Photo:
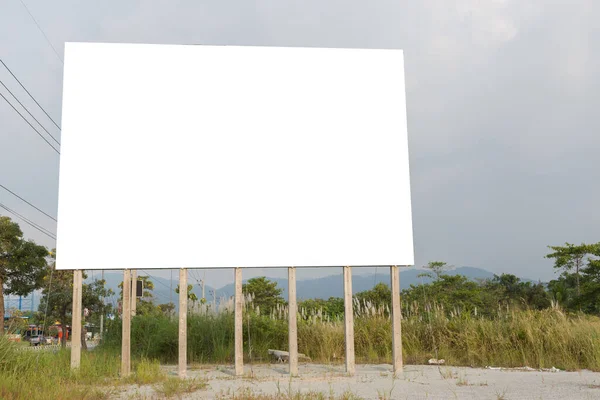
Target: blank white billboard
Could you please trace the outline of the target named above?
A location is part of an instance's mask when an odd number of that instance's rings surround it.
[[[402,50],[342,49],[79,43],[66,43],[65,58],[57,245],[57,269],[114,269],[406,265],[414,264],[403,58]]]

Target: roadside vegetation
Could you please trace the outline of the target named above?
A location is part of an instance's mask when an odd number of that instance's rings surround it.
[[[444,359],[447,365],[482,367],[487,366],[549,368],[554,367],[568,370],[587,369],[600,372],[600,318],[581,314],[569,315],[557,307],[540,310],[515,310],[510,308],[499,308],[495,317],[456,311],[447,312],[441,305],[431,304],[422,311],[409,306],[402,323],[403,355],[406,364],[426,364],[430,358]],[[188,316],[188,361],[194,363],[233,364],[233,313],[224,312],[216,315],[208,314]],[[355,331],[355,351],[358,363],[391,363],[391,320],[385,312],[368,304],[356,304]],[[166,316],[151,316],[135,316],[132,325],[132,352],[134,356],[158,360],[162,363],[177,363],[177,321]],[[342,319],[325,320],[314,316],[299,319],[298,334],[299,351],[319,363],[342,363],[344,354],[344,325]],[[244,325],[244,357],[246,363],[259,363],[270,362],[268,349],[287,349],[287,320],[283,317],[256,314],[248,308]],[[120,348],[120,323],[115,321],[109,328],[103,348],[116,351]]]
[[[553,260],[558,277],[547,283],[523,281],[514,275],[503,274],[481,282],[448,273],[449,266],[443,261],[430,262],[423,271],[423,283],[403,290],[401,295],[403,356],[406,364],[426,364],[430,358],[444,359],[446,365],[482,367],[489,366],[600,370],[600,243],[575,245],[567,243],[563,246],[551,246],[546,258]],[[9,334],[18,334],[26,328],[23,316],[15,313],[7,322],[0,321],[0,399],[72,398],[95,399],[109,398],[124,385],[151,385],[161,397],[177,396],[206,388],[205,382],[191,380],[183,382],[168,376],[159,365],[177,363],[178,329],[174,303],[158,304],[152,296],[153,284],[147,276],[142,276],[144,297],[137,300],[137,315],[132,318],[132,376],[119,378],[121,335],[121,319],[106,320],[103,341],[92,351],[82,351],[81,368],[75,371],[70,370],[70,353],[63,334],[63,346],[51,350],[31,351],[9,340]],[[0,217],[0,300],[3,292],[24,295],[34,289],[43,289],[39,312],[29,315],[29,322],[47,328],[55,321],[60,321],[63,328],[71,322],[72,272],[55,270],[55,253],[24,239],[18,225],[6,217]],[[268,349],[288,350],[287,304],[275,282],[259,276],[244,283],[244,356],[246,364],[270,362]],[[234,332],[233,299],[224,299],[218,304],[197,298],[189,284],[188,337],[188,362],[196,364],[232,364],[234,355]],[[298,303],[298,349],[314,362],[335,364],[344,362],[344,306],[342,298],[312,299]],[[390,312],[391,292],[388,285],[378,283],[370,290],[354,294],[355,357],[359,363],[390,363],[392,345]],[[87,322],[98,324],[99,316],[119,313],[101,300],[112,293],[101,279],[83,286],[83,307],[91,311]],[[0,312],[4,313],[4,303],[0,302]]]
[[[422,275],[431,281],[402,291],[402,328],[404,361],[409,364],[426,364],[430,358],[444,359],[447,365],[483,367],[487,366],[548,368],[553,367],[569,370],[586,369],[600,372],[600,318],[597,304],[600,292],[600,244],[575,246],[567,243],[564,247],[554,247],[547,257],[554,260],[559,277],[547,284],[523,281],[514,275],[504,274],[482,281],[474,281],[459,275],[449,275],[446,262],[430,262]],[[244,286],[244,356],[247,363],[269,362],[268,349],[288,349],[287,306],[276,284],[261,276],[250,280]],[[313,362],[342,363],[344,351],[343,300],[339,298],[313,299],[299,303],[298,334],[299,351],[307,355]],[[386,284],[378,284],[370,290],[358,293],[354,297],[355,331],[355,350],[358,363],[391,363],[391,326],[390,313],[391,291]],[[188,361],[198,363],[233,363],[233,303],[230,299],[216,309],[211,303],[195,302],[188,315]],[[137,356],[173,363],[177,361],[177,320],[157,307],[137,316],[132,321],[132,351]],[[115,350],[119,348],[121,328],[118,319],[109,324],[103,347]]]

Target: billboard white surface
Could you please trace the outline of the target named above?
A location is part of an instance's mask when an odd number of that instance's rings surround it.
[[[66,43],[65,57],[57,245],[57,269],[119,269],[314,266],[413,265],[413,249],[403,56],[402,50],[382,50],[80,43]]]

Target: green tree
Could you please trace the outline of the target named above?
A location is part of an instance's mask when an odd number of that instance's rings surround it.
[[[141,298],[136,298],[137,305],[136,306],[136,315],[150,315],[160,313],[160,308],[154,304],[154,296],[153,292],[154,288],[154,283],[151,281],[149,276],[138,276],[138,281],[142,281],[142,294]]]
[[[581,267],[579,281],[574,273],[563,272],[558,279],[550,281],[548,285],[550,292],[556,300],[560,302],[563,307],[572,310],[578,310],[583,312],[596,314],[600,313],[600,244],[589,245],[590,252],[585,264]],[[577,289],[577,282],[579,282],[579,292]]]
[[[419,304],[422,309],[431,309],[434,305],[443,306],[448,311],[459,310],[469,312],[477,310],[487,312],[488,308],[485,300],[484,291],[482,285],[476,282],[470,280],[466,277],[461,275],[447,275],[441,274],[439,279],[427,284],[413,285],[402,291],[402,300],[408,304]]]
[[[597,314],[600,313],[600,260],[596,259],[589,259],[587,265],[582,269],[581,290],[581,294],[576,301],[575,305],[585,312]]]
[[[359,292],[355,296],[361,303],[366,302],[370,303],[376,307],[382,306],[386,306],[391,307],[391,290],[389,286],[384,283],[379,283],[371,289],[366,291]]]
[[[175,309],[175,304],[171,302],[168,303],[160,304],[159,303],[158,308],[163,314],[168,316],[172,315]]]
[[[192,302],[192,304],[195,304],[198,300],[197,294],[193,293],[193,286],[192,284],[188,284],[187,289],[187,296],[188,300]],[[175,290],[175,291],[178,295],[180,291],[180,288],[178,284]]]
[[[142,282],[142,293],[141,297],[137,297],[137,285],[132,283],[132,287],[134,291],[131,295],[135,295],[136,307],[136,315],[149,315],[154,314],[160,311],[154,304],[154,299],[153,295],[154,283],[151,281],[149,276],[142,275],[137,277],[137,280]],[[119,292],[119,297],[122,298],[123,294],[123,283],[122,281],[118,284]]]
[[[282,289],[277,287],[277,283],[269,280],[265,276],[249,279],[242,287],[243,294],[249,294],[253,295],[253,304],[259,307],[260,313],[264,315],[268,314],[279,304],[285,304],[285,301],[281,295],[283,291]]]
[[[431,272],[422,274],[424,276],[428,276],[434,278],[436,279],[434,280],[439,280],[444,273],[444,272],[450,268],[450,266],[448,266],[446,262],[440,261],[430,261],[427,266],[424,267]]]
[[[72,317],[73,287],[73,271],[69,270],[56,270],[55,258],[56,256],[55,249],[50,253],[53,261],[49,268],[52,272],[45,276],[45,283],[42,293],[42,297],[39,308],[40,312],[44,314],[44,319],[49,318],[52,320],[57,319],[61,324],[63,332],[62,339],[62,345],[66,347],[66,329],[67,323]],[[82,286],[82,309],[87,308],[91,314],[98,314],[105,313],[109,308],[104,302],[104,298],[113,294],[112,290],[106,289],[104,280],[96,280],[88,284],[84,283]],[[85,339],[85,330],[82,328],[82,339]],[[82,348],[86,348],[85,340],[82,340]],[[83,279],[87,279],[87,275],[83,272]]]
[[[545,258],[554,259],[554,268],[560,270],[565,274],[567,274],[574,270],[576,286],[576,293],[578,297],[581,293],[580,271],[584,264],[584,260],[591,255],[598,252],[598,248],[600,244],[595,244],[589,245],[584,243],[577,245],[565,243],[565,246],[548,246],[553,252],[545,256]]]
[[[342,318],[344,313],[344,302],[343,298],[337,297],[331,297],[327,300],[321,299],[309,299],[303,300],[298,303],[298,308],[301,313],[303,309],[308,315],[312,312],[322,310],[324,315],[328,315],[330,319],[335,319]]]
[[[48,251],[46,247],[39,245],[32,241],[24,240],[22,232],[18,224],[13,222],[10,218],[4,216],[0,216],[0,317],[0,335],[4,333],[4,316],[5,312],[4,297],[5,294],[26,295],[42,286],[44,277],[47,271],[47,261]]]
[[[530,282],[522,282],[517,276],[510,274],[493,275],[495,277],[484,284],[487,294],[492,294],[498,304],[537,309],[543,309],[550,306],[550,296],[541,283],[533,284]]]
[[[575,304],[577,303],[576,286],[576,281],[575,274],[564,273],[556,279],[549,282],[548,287],[551,297],[563,307],[567,309],[572,309],[576,308]]]
[[[540,310],[551,307],[551,302],[550,295],[542,283],[532,284],[528,282],[524,284],[527,285],[528,289],[525,294],[526,294],[526,301],[529,307]]]
[[[8,310],[9,315],[7,322],[7,333],[11,334],[15,333],[16,334],[22,333],[26,329],[28,324],[27,319],[24,319],[25,313],[15,308]]]
[[[160,313],[160,311],[159,307],[154,304],[153,301],[144,299],[137,299],[136,312],[135,316],[140,315],[154,315],[158,313]]]

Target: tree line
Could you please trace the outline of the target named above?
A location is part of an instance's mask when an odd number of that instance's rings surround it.
[[[473,280],[461,275],[447,274],[450,267],[446,262],[440,261],[429,262],[420,276],[429,278],[430,282],[411,286],[401,292],[402,304],[406,311],[410,312],[411,308],[439,306],[449,313],[454,312],[468,313],[492,317],[498,314],[498,309],[529,309],[540,310],[560,305],[566,311],[600,314],[600,243],[575,245],[567,242],[564,246],[549,246],[550,252],[544,257],[554,261],[553,267],[560,276],[546,283],[526,281],[512,274],[501,274],[485,280]],[[249,280],[244,287],[244,292],[253,293],[255,297],[253,303],[258,306],[262,313],[268,314],[275,306],[287,304],[276,284],[262,277]],[[376,308],[382,307],[388,314],[391,306],[391,290],[388,284],[380,283],[369,290],[356,293],[354,297],[358,303]],[[331,297],[327,299],[309,299],[298,302],[299,309],[318,310],[332,318],[343,318],[344,304],[342,297]]]
[[[419,285],[413,285],[402,291],[402,304],[408,313],[411,307],[442,307],[448,312],[466,312],[493,317],[499,308],[544,309],[558,304],[567,311],[600,314],[600,243],[575,245],[568,242],[562,246],[549,246],[550,251],[545,257],[554,261],[554,269],[560,274],[557,278],[546,283],[524,281],[515,275],[507,274],[495,275],[492,279],[475,281],[464,276],[448,274],[449,265],[442,261],[429,262],[422,276],[430,278],[430,282]],[[59,320],[64,330],[72,312],[72,271],[55,269],[56,252],[25,238],[18,224],[7,217],[0,215],[0,314],[5,315],[4,295],[27,295],[34,290],[42,289],[42,300],[34,319],[46,326],[51,325],[50,321]],[[260,314],[269,314],[277,307],[287,305],[282,295],[282,289],[265,277],[249,279],[243,286],[243,293],[253,295],[253,304]],[[104,302],[104,298],[114,294],[106,287],[104,279],[83,284],[83,307],[90,311],[91,319],[97,323],[99,316],[111,312],[111,305]],[[176,307],[173,303],[156,304],[152,296],[153,283],[146,277],[140,277],[144,287],[144,296],[138,300],[137,313],[141,315],[164,314],[171,315]],[[355,301],[373,307],[381,307],[388,313],[392,295],[388,285],[381,283],[368,290],[355,294]],[[343,317],[344,308],[343,298],[332,297],[328,299],[310,299],[299,302],[299,309],[319,310],[333,319]],[[0,318],[0,334],[5,333],[5,320]],[[188,285],[188,297],[193,301],[198,301]]]

